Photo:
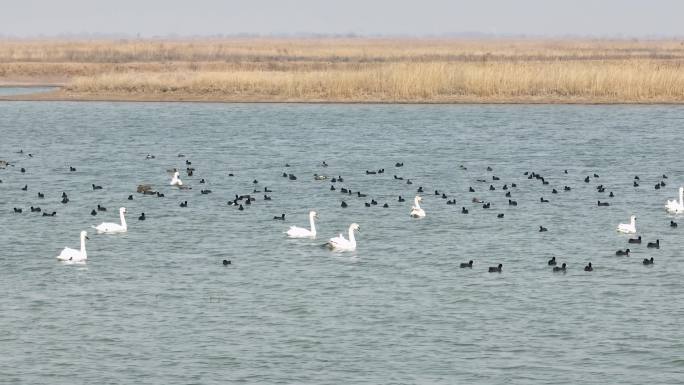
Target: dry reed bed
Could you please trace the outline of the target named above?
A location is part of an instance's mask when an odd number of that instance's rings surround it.
[[[155,40],[85,41],[28,41],[18,40],[0,41],[0,62],[60,62],[105,63],[189,61],[328,61],[363,62],[457,60],[558,60],[651,58],[649,59],[684,59],[684,43],[676,40],[652,41],[606,40],[512,40],[412,39],[250,39],[160,41]]]
[[[684,45],[678,41],[465,40],[431,39],[233,39],[229,40],[143,41],[0,41],[0,78],[63,76],[69,82],[61,94],[73,98],[100,98],[160,100],[191,99],[203,100],[421,102],[499,101],[518,102],[538,101],[623,102],[684,102]]]
[[[67,89],[70,93],[131,94],[203,95],[243,97],[247,100],[277,98],[292,100],[371,101],[445,101],[470,97],[498,100],[550,98],[556,100],[563,98],[590,98],[638,102],[663,101],[684,101],[684,72],[677,67],[647,61],[606,62],[470,63],[399,63],[375,65],[355,70],[337,70],[289,72],[271,71],[194,72],[188,71],[103,74],[98,76],[77,78]]]

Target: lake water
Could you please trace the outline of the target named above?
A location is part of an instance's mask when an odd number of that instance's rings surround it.
[[[56,87],[20,87],[11,86],[13,87],[0,86],[0,97],[5,96],[19,95],[40,93],[54,91]]]
[[[665,212],[664,205],[684,182],[683,142],[684,110],[681,106],[370,105],[0,102],[0,158],[14,163],[0,172],[0,383],[295,384],[562,384],[681,384],[684,380],[684,247],[683,228],[671,229],[669,220],[684,221]],[[54,258],[64,246],[78,247],[78,232],[104,221],[118,221],[116,210],[127,206],[128,234],[99,236],[90,230],[86,265],[63,265]],[[357,252],[337,254],[319,246],[354,222],[360,223]],[[318,240],[289,240],[282,234],[291,225],[306,226],[308,210],[319,211]],[[271,202],[258,198],[242,212],[226,204],[236,194],[249,194],[255,189],[273,189]],[[635,213],[643,245],[630,245],[614,228]],[[424,186],[425,220],[410,219],[408,214],[418,186]],[[168,186],[172,167],[181,168],[184,181],[194,188],[182,191]],[[136,185],[147,182],[166,195],[162,198],[135,194]],[[546,261],[553,256],[569,265],[566,274],[553,273]],[[314,181],[313,173],[345,178],[330,192],[331,181]],[[501,186],[518,184],[509,190],[519,206],[510,207]],[[340,194],[341,186],[368,194],[367,199]],[[58,213],[54,218],[30,212],[29,205]],[[542,174],[549,184],[523,176],[527,170]],[[470,202],[476,196],[492,203],[490,210]],[[632,248],[630,257],[615,257],[616,249]],[[503,273],[487,273],[487,267],[503,263]],[[660,239],[661,249],[647,249],[645,242]],[[192,177],[185,176],[185,159],[196,169]],[[108,208],[94,217],[89,212],[99,204]],[[473,269],[460,269],[459,263],[474,260]],[[450,206],[434,190],[457,200]],[[385,168],[385,174],[366,175],[365,171]],[[655,257],[654,266],[641,265],[646,257]],[[585,263],[592,262],[596,271],[583,272]],[[71,202],[61,205],[61,192],[66,192]],[[283,172],[296,174],[297,181],[282,177]],[[611,207],[597,207],[597,200],[610,202]],[[633,187],[634,175],[640,176],[640,188]],[[380,205],[365,208],[372,197]],[[271,219],[285,212],[285,222]],[[148,220],[136,220],[143,211]]]

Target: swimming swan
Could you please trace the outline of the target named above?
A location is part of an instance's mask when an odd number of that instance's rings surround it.
[[[636,216],[632,215],[631,217],[630,215],[630,222],[631,223],[627,224],[622,223],[618,225],[617,230],[618,232],[631,234],[636,233]]]
[[[331,250],[342,251],[354,251],[356,248],[356,241],[354,235],[354,230],[360,231],[359,225],[353,222],[349,227],[348,233],[349,239],[345,239],[341,233],[338,237],[331,238],[326,244]]]
[[[124,215],[126,212],[126,210],[123,206],[119,209],[121,224],[111,223],[104,222],[97,226],[91,226],[96,229],[98,233],[122,233],[127,232],[127,226]]]
[[[679,201],[675,200],[668,200],[666,206],[665,206],[667,211],[671,213],[684,213],[684,187],[680,187],[679,190]]]
[[[175,171],[171,181],[170,180],[170,185],[173,186],[182,186],[183,184],[182,180],[179,177],[179,172],[177,171]]]
[[[85,240],[88,239],[86,231],[80,231],[80,250],[76,250],[68,247],[65,247],[62,251],[57,257],[58,260],[68,262],[85,262],[87,258],[87,255],[85,247]]]
[[[424,218],[426,215],[425,211],[421,208],[419,204],[422,200],[421,196],[416,196],[414,199],[414,205],[411,210],[410,213],[410,217],[415,218]]]
[[[315,211],[309,211],[310,230],[305,228],[295,226],[291,226],[289,230],[285,233],[291,238],[316,238],[316,232],[315,223],[314,219],[319,217]]]

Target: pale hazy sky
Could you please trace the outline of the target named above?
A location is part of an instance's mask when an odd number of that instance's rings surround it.
[[[451,0],[328,0],[222,0],[0,0],[0,36],[27,36],[89,33],[142,35],[147,36],[175,34],[179,35],[248,34],[284,34],[307,33],[340,34],[436,35],[469,32],[498,34],[609,36],[684,36],[684,0]]]

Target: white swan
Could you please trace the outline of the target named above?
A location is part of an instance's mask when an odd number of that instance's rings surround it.
[[[179,178],[179,174],[180,175],[178,171],[175,171],[170,183],[171,186],[182,186],[183,184],[182,180]]]
[[[331,250],[342,251],[354,251],[356,248],[356,242],[354,234],[354,230],[360,231],[359,225],[355,223],[352,223],[349,228],[348,233],[349,239],[345,239],[341,233],[338,237],[331,238],[326,244]]]
[[[97,226],[98,227],[92,226],[99,233],[122,233],[127,232],[127,226],[124,214],[126,213],[126,207],[122,207],[119,209],[121,224],[104,222]]]
[[[665,206],[667,211],[671,213],[684,213],[684,187],[680,187],[679,190],[679,201],[675,200],[668,200],[666,206]]]
[[[86,231],[80,231],[80,250],[76,250],[68,247],[65,247],[62,251],[57,257],[58,260],[68,262],[85,262],[87,258],[87,255],[85,247],[85,240],[88,239]]]
[[[622,223],[618,225],[617,230],[618,232],[631,234],[636,233],[636,216],[632,215],[630,217],[630,223],[628,224]]]
[[[315,223],[314,219],[319,217],[315,211],[309,211],[310,230],[305,228],[295,226],[291,226],[289,230],[285,233],[291,238],[316,238],[316,232]]]
[[[414,205],[411,210],[410,212],[410,216],[414,218],[424,218],[426,215],[425,211],[421,208],[419,204],[422,200],[421,196],[416,196],[414,199]]]

